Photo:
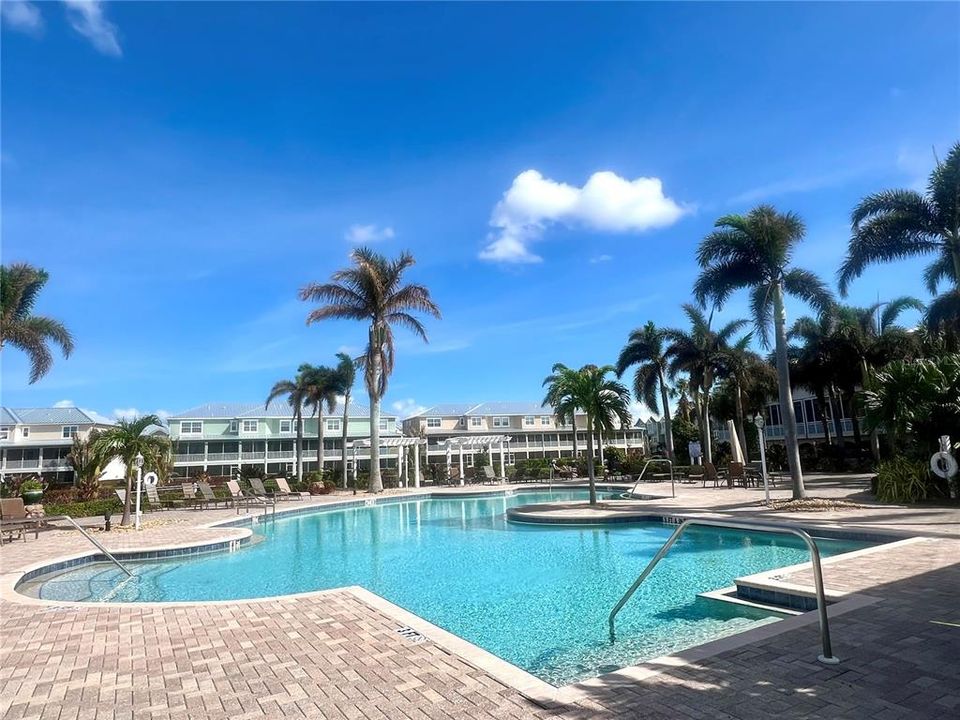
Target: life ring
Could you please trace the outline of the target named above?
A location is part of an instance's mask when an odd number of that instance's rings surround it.
[[[942,451],[933,454],[931,458],[930,465],[931,471],[941,478],[948,479],[956,475],[958,468],[958,464],[955,458],[950,454]]]
[[[147,472],[143,477],[142,481],[145,486],[156,486],[159,480],[158,475],[154,472]]]

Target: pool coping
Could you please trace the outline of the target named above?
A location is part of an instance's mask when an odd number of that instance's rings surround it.
[[[618,682],[636,682],[676,667],[688,665],[727,651],[745,646],[819,621],[815,610],[790,614],[782,619],[597,676],[558,687],[360,586],[344,587],[246,599],[148,602],[137,606],[153,608],[241,604],[319,597],[332,593],[345,592],[401,624],[413,629],[435,644],[489,675],[542,707],[548,708],[589,698],[591,688]],[[69,567],[108,560],[100,551],[92,550],[38,562],[11,572],[0,572],[0,600],[52,608],[131,607],[131,603],[45,600],[24,595],[16,588],[37,576]],[[187,556],[210,552],[231,551],[251,540],[259,520],[257,516],[246,515],[238,519],[228,518],[202,524],[195,527],[229,531],[232,537],[216,537],[203,541],[167,544],[143,550],[119,550],[112,553],[119,559],[158,559],[164,557]],[[280,510],[273,517],[277,519],[353,507],[361,507],[431,498],[509,496],[544,488],[534,486],[518,490],[492,489],[475,493],[426,491],[406,495],[341,501]],[[791,523],[824,537],[872,539],[882,544],[822,559],[824,566],[860,556],[884,551],[896,546],[925,541],[930,538],[891,532],[848,532],[836,527]],[[810,561],[736,578],[734,588],[742,584],[775,593],[815,596],[814,587],[785,581],[785,577],[812,567]],[[828,616],[832,618],[880,601],[871,595],[827,590]],[[655,521],[676,524],[678,520],[706,515],[646,513],[634,517],[633,522]],[[699,594],[706,597],[729,588],[719,588]],[[577,525],[601,525],[607,523],[564,523],[546,524]],[[748,601],[741,603],[770,610],[762,605]]]

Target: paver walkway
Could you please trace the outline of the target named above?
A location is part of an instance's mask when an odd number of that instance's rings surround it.
[[[430,718],[772,718],[960,718],[960,539],[939,537],[828,565],[825,571],[828,588],[870,594],[880,601],[832,619],[835,652],[844,660],[833,668],[815,663],[819,640],[815,623],[684,666],[663,666],[661,673],[640,681],[612,674],[579,685],[580,699],[543,708],[430,639],[418,643],[397,634],[398,620],[346,590],[248,602],[173,605],[65,606],[31,604],[0,597],[0,718],[232,718],[380,718],[422,720]],[[146,531],[102,534],[109,547],[159,545],[225,536],[223,530],[196,528],[198,524],[234,515],[224,510],[150,515]],[[57,532],[0,548],[0,566],[6,576],[33,562],[86,549],[77,535]],[[686,504],[713,511],[736,511],[737,491],[705,490]],[[935,532],[956,534],[957,511],[936,512]],[[905,528],[912,525],[908,511],[870,509],[863,514],[893,514]],[[790,575],[790,582],[809,582],[804,570]]]

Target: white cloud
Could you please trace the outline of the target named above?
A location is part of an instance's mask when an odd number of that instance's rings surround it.
[[[594,264],[603,263],[611,261],[614,258],[608,254],[602,254],[590,258],[589,263]]]
[[[154,412],[155,416],[156,414],[162,421],[166,422],[171,414],[171,412],[167,410],[163,409],[159,409]]]
[[[919,192],[923,192],[927,186],[929,174],[936,165],[938,155],[935,148],[920,149],[909,146],[902,146],[898,151],[896,162],[897,168],[909,178],[909,187]]]
[[[642,177],[630,180],[609,171],[595,172],[581,188],[543,177],[541,173],[532,169],[520,173],[495,207],[490,222],[493,229],[488,238],[489,243],[479,254],[480,259],[512,263],[538,263],[543,259],[530,251],[529,245],[540,238],[549,225],[560,224],[570,227],[581,226],[591,230],[620,233],[638,232],[671,225],[691,209],[664,195],[661,179]]]
[[[117,419],[132,420],[142,414],[137,408],[130,407],[132,408],[118,408],[113,410],[113,416]]]
[[[359,224],[355,224],[350,227],[345,234],[345,239],[351,243],[360,244],[373,243],[391,239],[395,236],[395,231],[391,226],[381,227],[374,224],[363,225]]]
[[[401,419],[406,418],[424,411],[426,407],[416,403],[413,398],[408,398],[391,403],[391,407]]]
[[[4,24],[15,30],[32,35],[39,35],[43,29],[43,18],[39,8],[26,0],[1,0],[0,5],[0,18]]]
[[[117,38],[117,27],[104,16],[103,5],[100,0],[63,0],[67,10],[67,18],[74,30],[88,39],[95,48],[103,54],[118,57],[123,54]]]
[[[75,407],[75,403],[71,400],[65,399],[55,402],[53,406],[55,408],[71,408]]]

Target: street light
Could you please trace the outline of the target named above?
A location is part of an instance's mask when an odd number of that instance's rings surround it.
[[[758,440],[761,458],[761,469],[764,486],[765,496],[765,504],[769,505],[770,501],[767,469],[765,451],[765,441],[764,428],[765,422],[762,414],[758,412],[753,419],[753,421],[757,428],[758,434]]]
[[[141,453],[138,453],[134,460],[137,470],[137,480],[136,507],[135,528],[140,531],[141,525],[141,497],[142,475],[142,469],[144,462],[144,458]]]

